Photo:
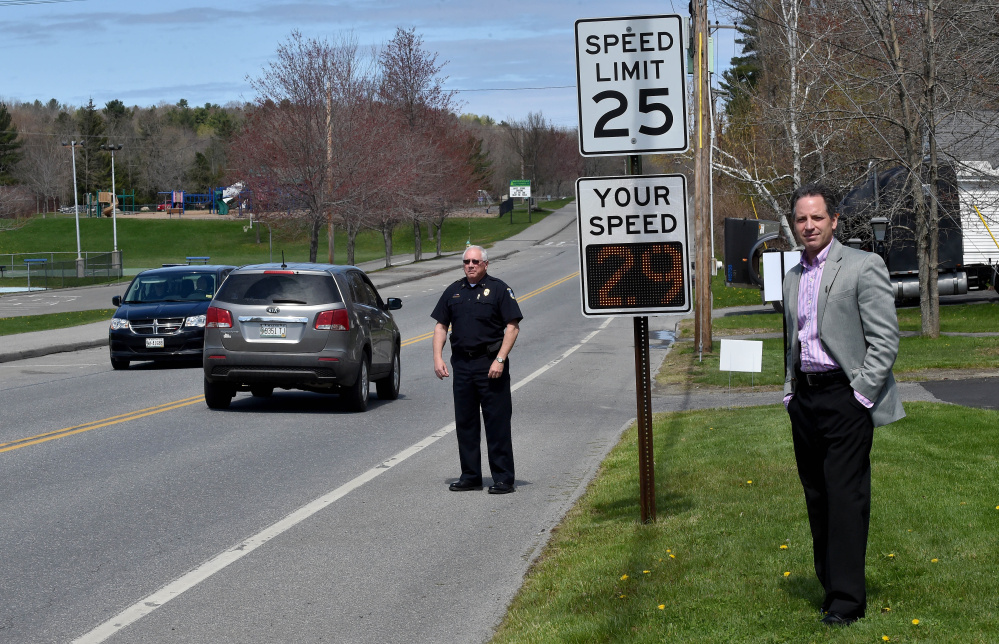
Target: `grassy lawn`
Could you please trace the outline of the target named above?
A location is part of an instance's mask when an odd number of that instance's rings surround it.
[[[658,520],[650,525],[639,524],[636,432],[631,428],[601,467],[600,474],[560,526],[530,573],[493,641],[499,643],[736,642],[999,642],[999,601],[995,592],[999,571],[999,470],[994,447],[999,413],[938,404],[906,403],[907,419],[876,431],[873,455],[873,506],[867,570],[869,600],[867,618],[846,629],[830,629],[817,622],[822,592],[812,570],[810,538],[803,497],[796,473],[787,416],[780,405],[736,410],[714,410],[657,415],[654,424]]]
[[[100,309],[85,311],[47,314],[0,318],[0,336],[10,335],[20,333],[57,329],[110,320],[116,309]]]
[[[140,220],[123,217],[118,220],[118,245],[123,254],[123,262],[126,269],[157,267],[164,263],[181,262],[188,256],[210,256],[212,263],[237,265],[269,261],[268,231],[265,225],[260,227],[261,244],[256,243],[257,230],[243,230],[250,220]],[[514,209],[512,225],[509,217],[453,218],[446,220],[442,233],[442,251],[458,251],[464,249],[466,241],[487,247],[519,232],[543,219],[547,214],[572,200],[541,203],[542,210],[534,210],[529,223],[526,209]],[[0,233],[0,256],[5,253],[76,252],[75,219],[62,218],[34,218],[18,229]],[[280,230],[272,223],[273,233],[273,254],[275,261],[280,261],[282,250],[287,261],[308,261],[308,234],[304,231]],[[81,246],[85,251],[110,252],[113,238],[112,223],[109,218],[81,218],[80,223]],[[384,257],[384,243],[380,232],[367,230],[358,234],[354,261],[359,263]],[[397,226],[393,234],[393,254],[412,253],[414,248],[412,224]],[[336,261],[346,262],[346,234],[341,230],[336,230]],[[422,229],[422,246],[425,257],[433,257],[436,248],[434,240],[428,238],[425,224]],[[326,257],[326,243],[324,235],[320,241],[320,262]],[[5,278],[4,285],[16,285]]]

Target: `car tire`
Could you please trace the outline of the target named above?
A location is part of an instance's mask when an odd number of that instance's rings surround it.
[[[251,386],[250,389],[251,395],[255,397],[260,397],[264,398],[269,397],[273,394],[274,388],[273,386]]]
[[[375,382],[377,395],[380,400],[396,400],[399,396],[401,380],[401,363],[400,354],[398,348],[394,353],[392,364],[392,370],[389,375]]]
[[[127,370],[129,367],[130,361],[126,359],[120,359],[112,357],[110,360],[113,370]]]
[[[207,406],[211,409],[227,409],[230,405],[231,401],[235,394],[235,390],[233,387],[211,382],[205,377],[204,384],[204,395]]]
[[[361,361],[357,378],[354,384],[346,390],[342,396],[348,408],[353,411],[358,412],[362,412],[366,411],[368,405],[370,385],[369,376],[369,359],[365,353]]]

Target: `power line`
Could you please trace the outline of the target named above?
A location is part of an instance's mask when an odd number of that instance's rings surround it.
[[[87,0],[0,0],[0,7],[7,6],[35,5],[64,3],[73,2],[82,2]]]

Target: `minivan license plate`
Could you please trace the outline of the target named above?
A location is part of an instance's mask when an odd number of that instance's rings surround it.
[[[262,324],[260,327],[260,338],[286,338],[287,329],[286,325],[282,325]]]
[[[145,343],[146,348],[164,348],[164,338],[146,338]]]

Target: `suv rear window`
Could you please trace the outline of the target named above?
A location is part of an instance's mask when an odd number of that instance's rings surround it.
[[[282,274],[250,273],[240,274],[232,273],[220,288],[214,300],[235,304],[293,304],[312,305],[343,302],[333,276],[326,274]]]

